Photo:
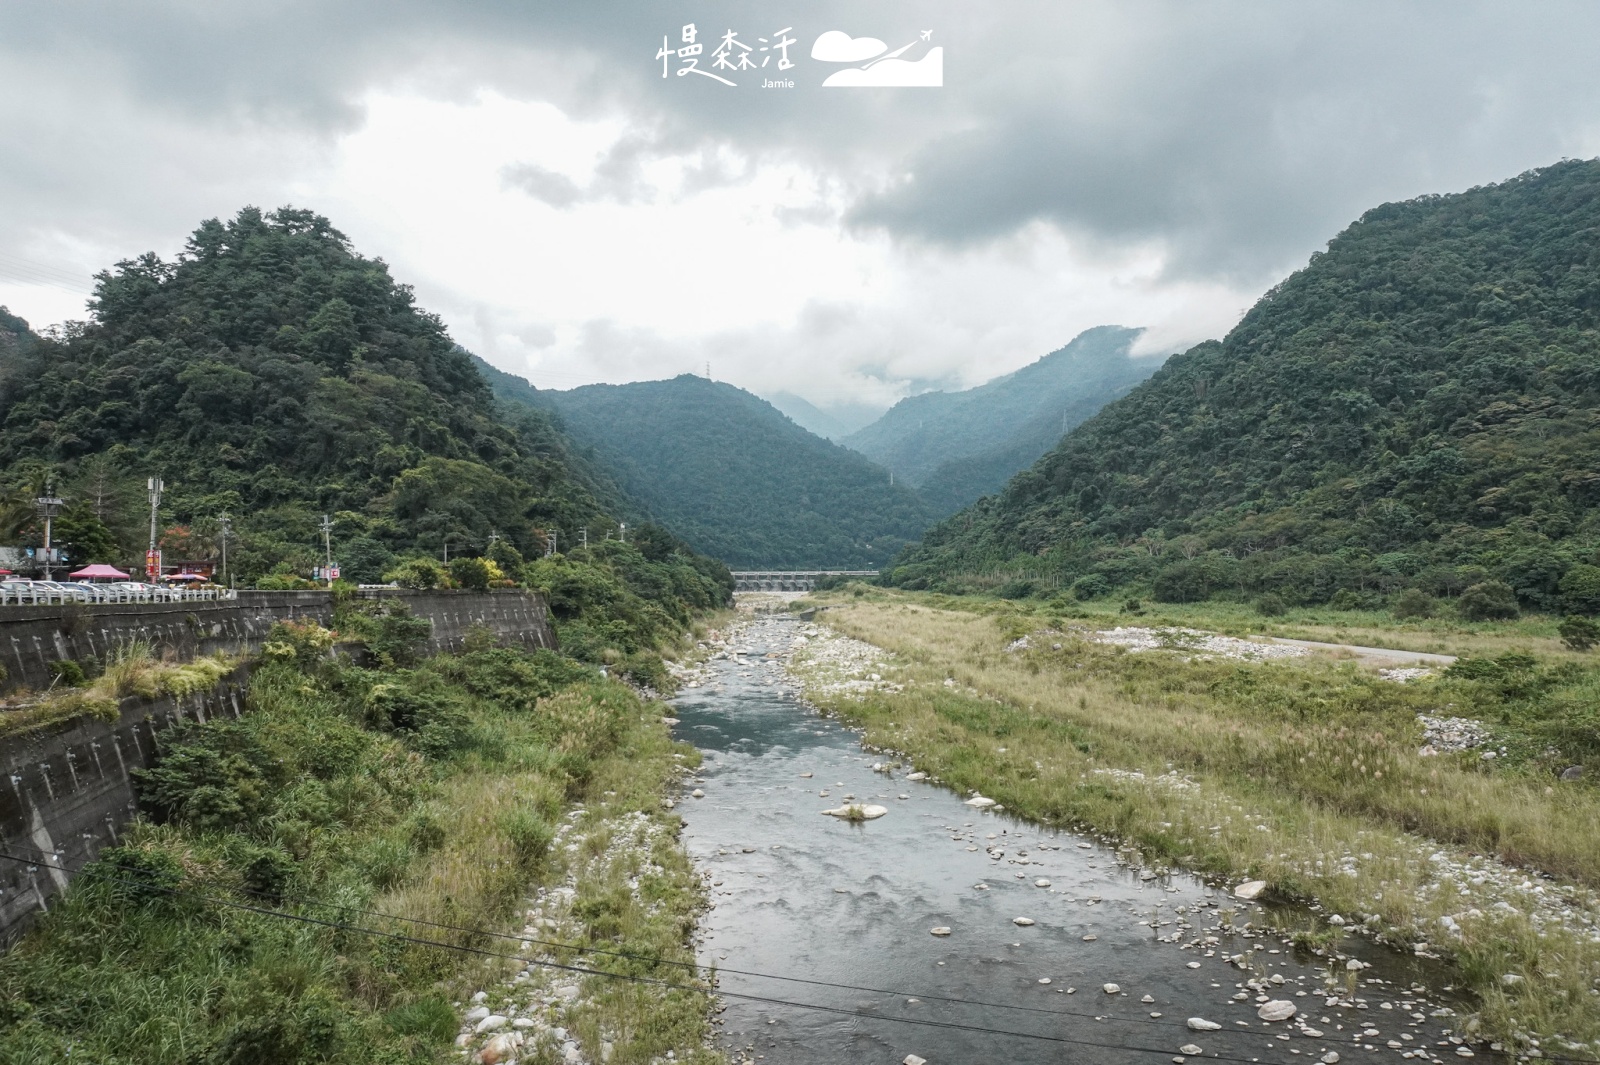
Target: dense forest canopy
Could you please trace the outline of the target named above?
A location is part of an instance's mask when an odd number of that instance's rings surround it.
[[[321,555],[316,525],[322,513],[335,515],[337,542],[363,556],[480,551],[494,533],[525,552],[538,553],[545,526],[606,522],[590,477],[574,469],[564,441],[545,413],[535,410],[497,411],[487,385],[436,317],[417,308],[410,290],[392,279],[384,262],[360,257],[326,219],[307,211],[246,209],[231,220],[202,223],[173,263],[148,254],[98,275],[89,321],[0,346],[0,459],[12,499],[12,529],[28,517],[26,501],[50,475],[73,504],[67,532],[131,562],[146,546],[145,478],[159,474],[168,486],[161,521],[175,540],[215,538],[217,517],[228,512],[239,536],[231,559],[245,576],[284,561],[303,567]],[[213,545],[179,542],[177,551],[212,551]]]
[[[1600,161],[1566,162],[1458,195],[1424,197],[1371,210],[1259,302],[1227,337],[1174,357],[1147,382],[1082,425],[1002,492],[943,522],[900,559],[891,579],[908,586],[1007,589],[1013,595],[1077,584],[1085,595],[1145,587],[1170,600],[1271,593],[1293,602],[1371,600],[1408,587],[1443,596],[1492,580],[1508,583],[1523,607],[1547,610],[1600,610]]]
[[[686,374],[668,381],[588,386],[568,391],[536,390],[511,375],[492,376],[499,397],[555,410],[574,443],[592,449],[631,500],[694,547],[737,568],[855,568],[882,565],[925,528],[932,517],[917,494],[902,485],[891,485],[889,473],[858,454],[810,434],[760,398],[730,385]]]

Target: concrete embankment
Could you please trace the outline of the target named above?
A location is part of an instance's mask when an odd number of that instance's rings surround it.
[[[209,690],[182,697],[126,697],[120,701],[115,722],[84,715],[0,740],[0,856],[0,912],[0,945],[10,944],[84,865],[115,840],[122,826],[138,812],[132,772],[153,762],[158,734],[179,722],[238,716],[245,712],[249,666],[241,666]],[[100,657],[130,638],[149,642],[164,656],[182,659],[222,651],[250,656],[259,650],[276,621],[306,617],[327,625],[332,619],[333,599],[327,592],[241,592],[238,600],[204,603],[8,608],[0,618],[0,649],[6,653],[10,687],[46,687],[51,659],[84,660]],[[365,598],[399,599],[432,624],[429,651],[457,650],[474,624],[486,627],[502,645],[531,649],[556,647],[544,599],[529,592],[413,592],[387,590],[358,593]]]
[[[234,600],[136,604],[59,604],[44,606],[8,606],[0,610],[0,663],[7,672],[0,691],[47,688],[52,678],[50,663],[59,659],[85,663],[103,659],[121,644],[131,640],[150,642],[158,654],[183,660],[220,651],[251,655],[258,652],[275,622],[304,617],[329,625],[334,611],[333,594],[325,591],[241,591]],[[530,649],[556,646],[543,598],[521,590],[482,592],[373,589],[354,593],[357,599],[405,602],[414,615],[432,622],[429,651],[456,650],[473,624],[487,626],[501,642]]]

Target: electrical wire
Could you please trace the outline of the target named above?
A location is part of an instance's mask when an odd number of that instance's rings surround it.
[[[686,969],[692,972],[702,968],[698,963],[677,961],[604,948],[584,946],[526,936],[441,923],[301,897],[269,894],[241,888],[238,893],[254,897],[353,914],[475,936],[519,942],[583,954],[595,954]],[[844,990],[1057,1016],[1097,1019],[1102,1015],[1076,1011],[965,999],[919,992],[911,992],[725,967],[714,966],[719,974],[728,974]],[[1120,1019],[1167,1028],[1187,1028],[1184,1024],[1146,1017],[1129,1017]],[[47,860],[34,863],[61,870],[71,876],[90,870],[88,862],[75,872],[63,863],[52,866]],[[100,860],[96,863],[125,872],[139,873],[145,870]],[[1257,1033],[1222,1028],[1227,1034],[1249,1036]],[[29,860],[1,851],[0,856],[16,861]]]
[[[668,980],[608,972],[604,970],[544,960],[524,958],[520,955],[439,941],[292,913],[149,883],[108,876],[86,866],[80,873],[105,881],[265,916],[403,943],[483,957],[515,961],[552,970],[606,978],[663,988],[869,1020],[886,1021],[918,1026],[1125,1052],[1171,1055],[1173,1050],[1118,1043],[1106,1043],[1041,1033],[1030,1033],[950,1021],[886,1016],[853,1009],[698,986]],[[1261,1059],[1213,1053],[1207,1059],[1253,1065]],[[0,858],[27,864],[41,864],[36,860],[0,851]]]

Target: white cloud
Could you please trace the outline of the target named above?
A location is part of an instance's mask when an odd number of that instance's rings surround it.
[[[881,40],[869,37],[853,38],[843,31],[831,30],[820,35],[813,44],[810,54],[812,58],[820,61],[840,63],[859,62],[874,58],[887,50],[887,45]]]

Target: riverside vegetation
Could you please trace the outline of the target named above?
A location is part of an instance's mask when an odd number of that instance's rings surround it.
[[[68,894],[0,963],[0,1059],[22,1065],[70,1060],[231,1065],[445,1060],[473,988],[511,979],[533,956],[528,948],[484,933],[522,925],[517,908],[544,885],[574,884],[562,940],[575,946],[601,945],[627,958],[549,948],[541,959],[680,984],[695,982],[687,938],[703,896],[661,797],[697,753],[670,740],[660,714],[631,688],[567,657],[499,648],[480,630],[462,654],[419,658],[422,624],[400,612],[356,616],[347,607],[339,621],[342,636],[358,635],[381,665],[367,669],[328,654],[336,634],[311,623],[278,625],[249,684],[250,713],[238,720],[184,725],[162,734],[160,759],[138,779],[144,818],[78,876]],[[659,1060],[709,1062],[706,996],[599,976],[573,976],[575,1002],[523,1004],[531,1028],[563,1015],[589,1060],[600,1061],[603,1040],[612,1065]],[[362,933],[358,927],[470,950],[524,955],[520,963]],[[554,1062],[562,1048],[548,1040],[525,1047],[522,1060]],[[634,825],[644,850],[609,846],[618,824]],[[563,825],[581,825],[583,845],[555,847]]]
[[[1365,642],[1461,653],[1458,663],[1432,676],[1398,684],[1350,661],[1318,655],[1253,662],[1200,654],[1173,630],[1183,627],[1260,632],[1227,605],[1199,604],[1133,617],[1108,604],[1050,605],[854,588],[820,594],[830,627],[886,651],[883,684],[812,683],[812,698],[865,730],[865,743],[901,754],[956,789],[979,790],[1020,816],[1046,824],[1079,826],[1120,840],[1145,858],[1228,880],[1265,879],[1274,897],[1313,903],[1293,928],[1305,944],[1325,946],[1358,924],[1395,947],[1443,957],[1478,1003],[1463,1032],[1519,1051],[1595,1058],[1600,1039],[1600,798],[1591,781],[1600,758],[1600,667],[1561,646],[1553,621],[1474,625],[1433,621],[1384,626],[1376,616],[1305,609],[1276,622],[1279,632],[1325,641],[1360,635]],[[1488,737],[1482,747],[1427,756],[1420,714],[1467,718]],[[1096,633],[1131,624],[1169,632],[1166,646],[1138,653],[1100,640]],[[1561,769],[1588,763],[1578,780],[1560,780]]]

